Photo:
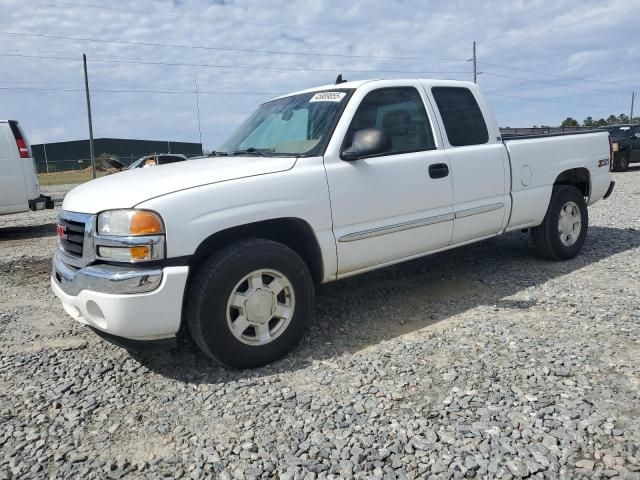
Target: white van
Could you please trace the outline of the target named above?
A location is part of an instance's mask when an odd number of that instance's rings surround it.
[[[19,126],[17,121],[11,120],[0,120],[0,215],[23,212],[29,210],[53,209],[53,203],[51,198],[40,193],[36,168],[28,141]]]

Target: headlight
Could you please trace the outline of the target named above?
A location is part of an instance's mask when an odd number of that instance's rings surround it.
[[[161,218],[157,213],[146,210],[112,210],[101,213],[98,218],[97,230],[99,235],[122,236],[154,235],[164,233],[164,226]]]
[[[129,209],[105,211],[98,216],[97,225],[97,233],[95,237],[96,253],[96,258],[107,261],[122,262],[136,262],[163,259],[165,255],[165,246],[164,227],[161,217],[153,211]]]

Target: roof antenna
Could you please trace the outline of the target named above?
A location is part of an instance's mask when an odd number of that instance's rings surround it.
[[[339,84],[347,82],[347,80],[343,79],[342,74],[339,74],[336,79],[335,82],[336,85]]]

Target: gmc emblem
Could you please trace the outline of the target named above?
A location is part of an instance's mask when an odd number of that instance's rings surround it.
[[[68,238],[67,233],[67,227],[62,225],[57,225],[56,227],[57,237],[60,239],[66,239]]]

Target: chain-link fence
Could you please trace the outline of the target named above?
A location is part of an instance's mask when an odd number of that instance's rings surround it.
[[[94,144],[95,150],[96,168],[102,170],[119,170],[127,167],[140,158],[148,155],[171,154],[180,154],[190,157],[202,154],[202,146],[198,143],[119,139],[95,139]],[[32,145],[32,153],[39,174],[79,171],[91,168],[89,140],[80,141],[62,142]]]
[[[577,126],[575,127],[536,127],[514,128],[509,127],[501,128],[500,129],[501,134],[506,136],[525,135],[547,134],[568,133],[572,132],[596,130],[603,127],[591,126]]]

